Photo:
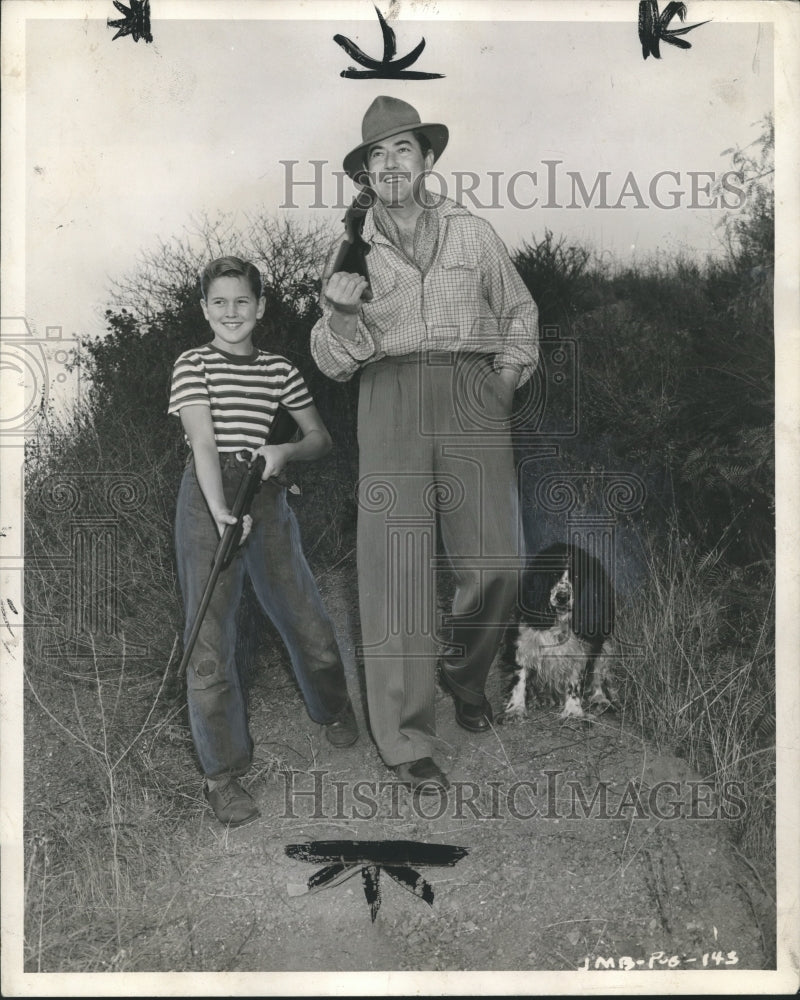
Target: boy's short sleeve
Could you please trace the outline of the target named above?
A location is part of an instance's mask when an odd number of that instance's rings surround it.
[[[210,399],[203,366],[199,358],[191,352],[187,352],[178,358],[173,368],[168,415],[179,415],[180,409],[187,404],[204,404],[210,406]]]
[[[300,372],[293,365],[289,364],[280,404],[291,410],[304,408],[313,404],[313,399]]]

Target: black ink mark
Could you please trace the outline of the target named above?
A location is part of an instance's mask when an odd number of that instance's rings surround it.
[[[678,29],[668,30],[668,26],[674,16],[678,16],[681,22],[685,20],[687,8],[685,3],[675,1],[668,3],[663,12],[659,15],[657,0],[640,0],[639,6],[638,29],[644,60],[651,54],[660,60],[660,44],[662,40],[667,43],[685,49],[691,48],[691,44],[679,37],[708,22],[708,20]]]
[[[5,606],[6,601],[9,605],[14,613],[17,613],[12,602],[8,598],[4,601],[0,600],[0,611],[2,614],[3,623],[12,637],[15,637],[15,633],[11,627],[6,613]]]
[[[125,16],[121,19],[115,20],[107,19],[107,27],[114,27],[118,29],[112,40],[130,34],[136,43],[142,37],[148,44],[154,40],[150,29],[150,0],[130,0],[130,9],[117,0],[113,0],[114,4],[118,11]]]
[[[396,41],[395,34],[384,18],[379,9],[375,7],[383,35],[384,49],[382,60],[372,59],[348,38],[340,34],[334,35],[334,41],[344,49],[350,57],[367,69],[361,71],[352,66],[341,72],[341,76],[346,78],[377,79],[415,79],[420,80],[442,78],[444,74],[411,71],[406,68],[416,62],[426,45],[424,37],[417,46],[405,56],[395,59],[396,51]]]
[[[6,598],[7,602],[12,612],[16,615],[18,615],[18,612],[14,605],[14,604],[10,598]]]
[[[285,849],[287,856],[296,860],[326,865],[310,876],[306,884],[309,892],[340,883],[360,871],[371,918],[374,922],[381,904],[380,874],[382,870],[401,886],[432,906],[434,898],[433,887],[415,870],[415,866],[453,866],[469,853],[466,848],[450,845],[423,843],[408,841],[317,841],[308,843],[287,845]]]

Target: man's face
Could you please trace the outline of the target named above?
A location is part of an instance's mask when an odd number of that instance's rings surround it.
[[[391,137],[369,147],[366,158],[366,166],[370,175],[372,187],[382,202],[392,207],[402,207],[412,204],[422,186],[425,173],[431,170],[434,158],[431,150],[423,155],[420,145],[413,133],[409,131]]]
[[[258,319],[263,316],[265,308],[265,298],[257,299],[248,281],[242,276],[229,275],[216,278],[212,281],[207,291],[207,298],[201,301],[204,314],[214,334],[213,344],[221,349],[234,354],[248,354],[252,348],[252,333]]]

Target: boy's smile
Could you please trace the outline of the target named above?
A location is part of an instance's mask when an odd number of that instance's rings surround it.
[[[253,352],[252,333],[258,320],[263,316],[265,309],[265,297],[257,299],[249,283],[243,276],[226,275],[214,279],[209,286],[206,299],[201,300],[202,309],[214,335],[212,345],[231,354],[248,355]]]

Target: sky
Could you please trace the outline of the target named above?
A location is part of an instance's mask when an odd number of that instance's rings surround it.
[[[340,220],[335,174],[345,153],[360,142],[361,117],[374,96],[385,93],[411,102],[425,121],[446,123],[451,142],[436,167],[438,189],[454,197],[458,171],[474,173],[477,205],[463,194],[465,205],[490,220],[511,249],[543,236],[545,229],[591,247],[607,261],[641,261],[654,252],[719,253],[719,209],[709,208],[708,185],[732,167],[725,150],[754,140],[759,120],[772,109],[772,26],[730,17],[736,9],[753,18],[752,4],[691,3],[687,23],[713,18],[688,36],[690,51],[662,44],[662,60],[643,59],[637,35],[636,2],[550,5],[523,2],[461,5],[461,13],[444,3],[401,4],[393,22],[401,55],[425,38],[427,46],[413,68],[445,75],[443,79],[420,81],[351,80],[339,75],[353,61],[332,39],[338,31],[373,55],[380,55],[383,41],[371,2],[295,4],[291,12],[308,19],[279,19],[283,5],[247,2],[220,6],[211,0],[151,0],[153,43],[114,37],[104,18],[119,16],[111,3],[81,4],[85,16],[28,19],[25,41],[25,314],[34,332],[61,326],[65,335],[102,333],[111,280],[135,270],[138,253],[178,234],[196,217],[224,212],[283,211],[304,219]],[[311,160],[324,160],[322,199],[327,207],[311,209],[315,193],[309,185],[288,187],[285,160],[295,160],[293,180],[312,179]],[[579,173],[587,192],[606,171],[606,209],[572,196],[570,173]],[[73,3],[50,5],[52,15],[77,11]],[[579,21],[532,20],[554,12]],[[348,180],[343,189],[348,201],[354,190]]]

